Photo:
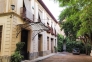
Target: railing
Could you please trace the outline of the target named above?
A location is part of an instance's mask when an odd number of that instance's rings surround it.
[[[0,13],[5,13],[6,7],[6,0],[0,0]]]
[[[46,31],[48,32],[46,33],[51,33],[51,27],[50,26],[46,26],[50,29]]]
[[[51,34],[54,35],[55,34],[52,27],[51,28]]]
[[[28,11],[25,7],[21,7],[20,9],[20,13],[21,17],[27,21],[28,21],[32,22],[34,19],[34,15],[30,12],[32,11]]]
[[[48,32],[46,33],[51,33],[53,35],[57,36],[56,31],[57,30],[55,30],[51,27],[48,25],[47,27],[50,29],[46,31]]]
[[[9,56],[0,56],[0,62],[11,62],[10,59],[11,61],[11,57]]]

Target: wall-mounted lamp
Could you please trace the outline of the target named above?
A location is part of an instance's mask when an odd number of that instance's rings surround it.
[[[15,5],[11,5],[11,9],[14,10],[15,9]],[[11,19],[13,15],[11,15],[10,17]]]
[[[11,9],[14,10],[15,9],[15,5],[11,5]]]

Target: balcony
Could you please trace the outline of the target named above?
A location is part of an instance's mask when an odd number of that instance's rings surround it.
[[[21,7],[20,10],[20,14],[22,18],[26,21],[33,22],[34,20],[34,15],[30,12],[32,11],[28,11],[25,7]]]
[[[50,26],[46,26],[50,29],[46,31],[48,32],[46,33],[51,33],[51,27]]]
[[[57,36],[56,29],[51,28],[51,34],[55,36],[56,38]]]
[[[51,26],[51,34],[54,35],[55,35],[53,28]]]
[[[47,27],[50,29],[46,31],[48,32],[46,33],[51,33],[53,35],[57,36],[56,31],[57,30],[53,30],[53,28],[48,25]]]
[[[47,27],[50,29],[46,31],[48,32],[46,33],[51,33],[52,35],[56,34],[53,32],[53,28],[48,25]]]

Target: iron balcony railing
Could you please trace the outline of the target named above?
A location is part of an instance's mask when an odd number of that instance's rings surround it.
[[[51,33],[51,28],[48,24],[47,28],[48,26],[49,30],[47,30],[47,33]]]
[[[32,22],[34,21],[34,16],[31,11],[28,11],[25,7],[21,7],[20,9],[20,13],[21,17],[27,21]]]
[[[51,26],[51,34],[54,35],[55,35],[53,28]]]
[[[46,33],[51,33],[51,34],[56,36],[56,30],[55,30],[51,27],[49,25],[47,27],[50,29],[46,31],[48,32]]]

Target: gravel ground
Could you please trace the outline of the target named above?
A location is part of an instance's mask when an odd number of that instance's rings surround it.
[[[57,54],[53,56],[48,58],[41,61],[36,61],[39,62],[92,62],[92,57],[90,56],[84,55],[86,54],[74,55],[70,53],[64,52],[61,53],[57,53]]]

